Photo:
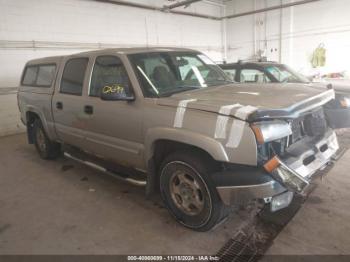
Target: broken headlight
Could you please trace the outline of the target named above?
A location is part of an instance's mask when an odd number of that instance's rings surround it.
[[[309,182],[295,171],[291,169],[286,165],[276,156],[265,163],[264,168],[271,176],[283,185],[289,190],[293,192],[296,192],[301,193],[309,184]]]
[[[254,132],[256,139],[259,144],[262,144],[283,138],[288,136],[292,134],[292,130],[290,124],[284,121],[274,120],[276,121],[269,121],[257,122],[252,124],[251,127]]]

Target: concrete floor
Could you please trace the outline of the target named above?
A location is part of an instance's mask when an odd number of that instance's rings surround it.
[[[318,183],[318,187],[314,190],[296,215],[284,229],[280,233],[266,254],[273,255],[350,255],[350,175],[349,171],[350,167],[350,149],[337,162],[333,169]]]
[[[199,233],[186,229],[175,222],[158,200],[145,200],[143,189],[126,184],[73,161],[62,158],[55,161],[44,161],[39,158],[33,146],[27,145],[25,134],[0,138],[0,254],[215,254],[247,219],[250,215],[244,211],[233,213],[230,218],[217,228],[209,232]],[[350,176],[346,171],[350,168],[350,151],[348,151],[315,190],[301,209],[275,240],[267,254],[350,254],[350,212],[349,208],[350,194],[349,188]]]
[[[145,200],[144,189],[132,186],[105,175],[95,170],[64,158],[53,161],[46,161],[39,158],[33,146],[27,145],[25,134],[0,138],[0,254],[215,254],[220,248],[233,234],[237,228],[246,218],[240,213],[227,221],[217,229],[206,233],[200,233],[189,230],[176,223],[159,201]]]

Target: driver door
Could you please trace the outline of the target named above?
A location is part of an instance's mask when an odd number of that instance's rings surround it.
[[[140,108],[140,101],[111,101],[101,100],[100,96],[101,90],[107,87],[117,86],[123,89],[129,93],[133,91],[128,75],[121,58],[113,54],[114,55],[105,55],[97,56],[92,70],[90,85],[88,90],[87,105],[90,109],[90,117],[87,122],[86,133],[86,141],[89,151],[96,155],[124,166],[136,167],[143,165],[143,149],[142,128],[143,112]]]

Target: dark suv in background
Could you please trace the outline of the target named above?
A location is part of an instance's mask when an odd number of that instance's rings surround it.
[[[279,83],[283,82],[294,83],[309,83],[310,81],[308,78],[296,72],[286,65],[277,63],[276,62],[254,61],[245,62],[243,61],[239,61],[236,63],[223,64],[219,65],[233,80],[237,82],[248,83]]]

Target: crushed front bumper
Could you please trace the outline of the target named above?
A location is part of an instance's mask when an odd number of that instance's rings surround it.
[[[279,195],[287,190],[279,183],[273,180],[268,182],[260,184],[249,185],[237,186],[221,186],[216,188],[219,194],[221,199],[225,205],[243,205],[254,199],[262,199],[271,198],[276,195]]]
[[[336,135],[333,130],[329,130],[322,138],[315,142],[315,139],[304,141],[302,147],[295,146],[291,147],[287,157],[275,158],[276,163],[265,170],[257,168],[253,168],[243,167],[228,171],[222,172],[213,176],[219,196],[225,205],[231,205],[244,204],[254,199],[270,199],[286,191],[301,193],[307,188],[314,174],[328,164],[336,153],[339,147]]]
[[[281,158],[281,159],[286,165],[306,179],[311,177],[315,172],[328,163],[338,150],[339,146],[335,132],[333,130],[329,130],[322,139],[315,143],[311,140],[303,142],[305,146],[309,148],[309,149],[299,153],[297,148],[290,150],[289,154],[293,157]]]

